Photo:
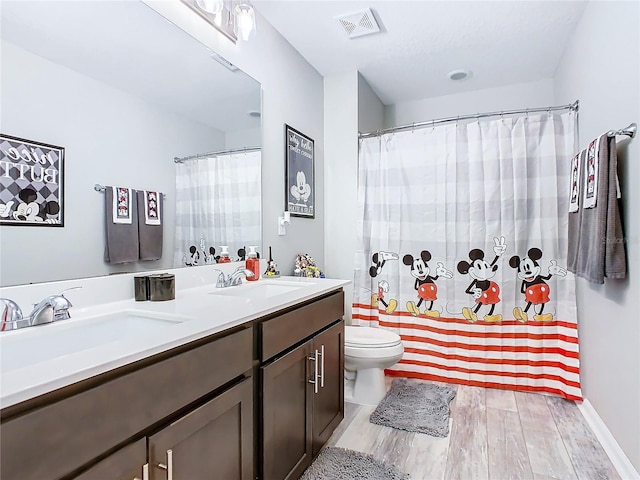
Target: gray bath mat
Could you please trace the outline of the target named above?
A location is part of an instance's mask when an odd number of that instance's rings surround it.
[[[385,464],[375,459],[370,455],[355,451],[336,447],[326,447],[320,453],[309,468],[305,471],[300,480],[410,480],[410,476],[393,466]]]
[[[370,422],[376,424],[412,432],[423,433],[437,437],[446,437],[449,432],[449,404],[455,396],[455,391],[449,387],[443,386],[406,379],[394,379],[390,390],[370,416]]]

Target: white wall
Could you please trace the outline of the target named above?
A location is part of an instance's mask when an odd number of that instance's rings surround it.
[[[358,74],[358,132],[368,132],[384,128],[385,113],[386,109],[385,106],[361,74]]]
[[[257,128],[255,129],[242,130],[230,132],[226,132],[225,137],[225,149],[234,149],[252,146],[260,147],[262,140],[262,128]]]
[[[9,285],[102,275],[118,271],[133,271],[172,267],[173,249],[175,182],[173,157],[182,152],[208,151],[224,146],[224,137],[221,132],[185,119],[114,88],[32,54],[7,42],[2,42],[2,83],[1,87],[2,107],[1,117],[2,133],[65,147],[64,228],[44,227],[3,226],[0,230],[2,247],[0,253],[0,284]],[[95,183],[106,185],[119,185],[142,189],[155,189],[166,192],[163,258],[159,261],[113,266],[103,262],[104,242],[104,196],[93,189]]]
[[[263,245],[266,251],[270,244],[273,248],[274,258],[283,274],[292,274],[296,254],[300,252],[312,254],[322,269],[325,265],[324,248],[324,201],[325,197],[324,178],[324,158],[323,81],[320,75],[276,30],[257,13],[256,18],[257,28],[255,37],[248,42],[234,44],[220,34],[181,2],[142,0],[148,5],[216,52],[239,67],[262,85],[262,99],[263,235]],[[285,159],[284,131],[285,123],[315,140],[315,193],[316,213],[314,219],[293,217],[286,236],[277,236],[277,218],[283,214],[285,198],[285,181],[284,177]]]
[[[325,145],[326,162],[325,167],[325,206],[326,218],[324,235],[325,239],[325,253],[327,276],[336,278],[353,279],[353,267],[356,238],[356,228],[353,220],[356,215],[357,197],[356,193],[357,177],[358,143],[357,137],[358,127],[357,123],[358,111],[358,73],[354,71],[343,74],[324,77]],[[345,288],[345,310],[347,319],[351,319],[352,286]]]
[[[526,108],[545,107],[553,104],[553,83],[551,79],[535,82],[516,84],[500,87],[466,92],[389,105],[385,110],[385,128],[448,117],[486,112],[491,112]],[[473,78],[467,81],[473,82]]]
[[[619,173],[622,192],[622,204],[629,272],[627,280],[605,280],[605,285],[595,285],[578,278],[577,288],[582,381],[584,394],[607,426],[637,471],[640,471],[640,273],[640,218],[637,211],[640,199],[640,135],[631,140],[618,136]],[[581,20],[556,72],[555,84],[556,102],[562,103],[580,99],[579,121],[580,145],[584,146],[590,140],[608,130],[626,127],[631,122],[640,123],[640,3],[633,1],[621,2],[589,2]]]

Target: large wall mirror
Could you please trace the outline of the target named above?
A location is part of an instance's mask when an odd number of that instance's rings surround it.
[[[261,93],[260,84],[224,60],[140,1],[83,2],[84,1],[3,1],[1,11],[1,134],[64,147],[64,227],[0,225],[0,286],[89,277],[125,272],[173,268],[183,263],[187,247],[175,246],[175,232],[182,221],[176,214],[176,173],[182,168],[173,159],[206,153],[250,150],[259,152],[261,144]],[[112,265],[103,260],[105,241],[105,195],[93,189],[96,184],[164,192],[163,256],[157,261]],[[219,249],[224,237],[216,236],[217,219],[209,231],[198,227],[183,240],[185,244]],[[219,222],[243,219],[232,210],[235,203],[223,195],[234,195],[235,188],[223,189],[216,204],[227,209],[216,213]],[[260,243],[260,224],[256,225],[257,236],[229,240],[232,257],[240,244]],[[249,200],[261,218],[259,193]],[[0,175],[8,175],[11,165],[0,161]],[[208,155],[205,161],[214,162],[218,155]],[[227,177],[226,184],[234,185],[234,176]]]

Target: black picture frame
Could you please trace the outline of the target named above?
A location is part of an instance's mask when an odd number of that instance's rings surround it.
[[[25,226],[64,227],[64,171],[65,147],[58,146],[26,139],[0,133],[0,225]]]
[[[285,210],[290,212],[290,216],[310,218],[315,218],[315,155],[314,140],[285,123],[285,147],[286,151],[285,180]]]

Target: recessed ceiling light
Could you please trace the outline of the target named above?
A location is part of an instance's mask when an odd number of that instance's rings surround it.
[[[454,81],[458,81],[467,79],[471,77],[472,72],[467,70],[454,70],[448,73],[449,80],[450,79]]]

